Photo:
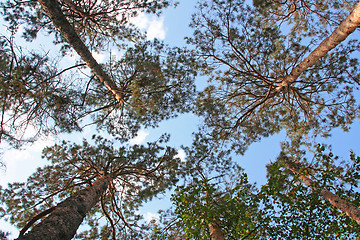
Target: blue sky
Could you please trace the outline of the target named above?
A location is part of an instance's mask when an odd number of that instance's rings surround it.
[[[47,161],[41,158],[41,152],[44,147],[53,145],[58,140],[63,138],[80,141],[84,138],[90,139],[94,132],[94,128],[88,127],[82,133],[78,133],[69,136],[65,135],[57,137],[50,136],[39,140],[33,144],[21,150],[12,149],[5,144],[0,145],[3,153],[2,157],[2,161],[6,164],[6,168],[0,170],[0,185],[5,188],[8,182],[21,182],[26,181],[27,177],[33,173],[37,167],[47,164]],[[149,40],[156,38],[163,40],[172,45],[184,45],[184,38],[191,15],[195,1],[185,0],[175,9],[168,9],[164,11],[164,14],[159,17],[152,15],[147,15],[141,14],[131,22],[147,33],[147,37]],[[186,144],[191,142],[191,133],[196,130],[195,118],[188,114],[177,119],[162,123],[160,129],[151,129],[141,130],[136,138],[130,140],[130,144],[139,144],[156,139],[168,129],[173,129],[172,138],[172,143],[180,150],[179,157],[185,157],[180,148],[180,144]],[[49,51],[49,54],[56,53],[57,49],[48,44],[48,36],[44,35],[40,35],[36,42],[29,44],[19,37],[20,33],[16,39],[19,45],[27,45],[28,49],[40,49],[44,52]],[[19,232],[14,227],[0,219],[1,230],[12,232],[11,238],[15,238]],[[94,53],[94,57],[100,62],[104,62],[109,53]],[[151,212],[144,212],[146,218],[157,215],[155,210]],[[78,58],[76,54],[64,61],[72,62]],[[4,34],[7,32],[4,24],[0,24],[0,31]],[[30,136],[33,131],[31,128],[27,130]]]
[[[164,14],[159,17],[141,15],[132,22],[147,32],[149,40],[155,37],[163,40],[171,45],[181,46],[185,44],[184,37],[187,35],[191,35],[191,31],[188,27],[194,8],[195,1],[191,0],[183,0],[176,9],[170,9],[164,10]],[[35,171],[38,166],[44,165],[46,161],[40,158],[43,147],[51,145],[57,140],[51,136],[41,140],[21,151],[12,149],[4,152],[2,158],[6,165],[6,169],[0,171],[0,183],[4,188],[8,182],[19,181],[25,181],[27,177]],[[276,158],[280,151],[280,142],[286,140],[285,134],[278,134],[251,145],[245,155],[236,157],[241,166],[243,166],[251,182],[265,183],[265,165]],[[163,132],[170,132],[171,136],[171,145],[180,150],[180,155],[184,157],[179,146],[191,144],[192,138],[192,132],[196,131],[197,127],[200,123],[199,119],[191,114],[186,114],[177,118],[161,123],[159,129],[143,129],[139,132],[138,137],[130,141],[131,144],[138,144],[157,139]],[[360,148],[358,140],[360,133],[360,125],[357,119],[349,133],[345,133],[341,130],[335,130],[331,138],[324,140],[324,142],[333,144],[334,153],[346,159],[349,155],[349,150],[353,149],[355,153],[360,153]],[[146,217],[156,216],[156,212],[159,206],[169,205],[169,201],[165,199],[164,201],[156,201],[143,211]],[[89,138],[93,133],[93,128],[88,128],[83,132],[66,138],[81,140],[83,138]],[[0,220],[1,230],[17,232],[14,228]],[[53,46],[46,46],[46,37],[41,37],[42,41],[36,42],[45,50]],[[104,61],[105,55],[97,53],[95,56],[98,61]],[[0,31],[3,32],[4,28],[0,26]],[[2,145],[3,149],[7,146]],[[15,233],[12,237],[16,237]]]

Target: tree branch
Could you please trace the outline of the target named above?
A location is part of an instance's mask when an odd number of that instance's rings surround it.
[[[38,0],[44,10],[50,19],[61,35],[72,47],[76,51],[91,70],[108,89],[110,91],[113,93],[118,102],[122,103],[125,101],[124,96],[122,90],[117,87],[115,83],[110,77],[102,68],[98,62],[96,61],[87,47],[80,38],[73,27],[70,24],[64,15],[60,7],[59,3],[55,0]]]

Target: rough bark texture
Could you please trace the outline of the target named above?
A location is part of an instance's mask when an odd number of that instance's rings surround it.
[[[212,240],[225,240],[224,234],[223,233],[221,229],[217,223],[209,223],[209,229],[211,237]]]
[[[354,9],[346,19],[342,21],[342,22],[329,37],[322,41],[316,49],[310,53],[310,55],[294,68],[289,75],[287,75],[284,79],[278,86],[275,90],[280,91],[283,89],[288,87],[291,83],[295,82],[299,75],[303,72],[308,68],[314,65],[319,59],[327,54],[330,50],[334,48],[343,41],[353,32],[354,32],[356,28],[360,26],[360,1]]]
[[[47,217],[26,234],[22,236],[19,236],[18,240],[63,240],[72,239],[87,213],[98,201],[100,197],[106,190],[110,181],[110,177],[101,177],[90,186],[76,193],[57,205],[55,210]]]
[[[63,13],[57,0],[38,0],[42,7],[45,12],[50,19],[61,35],[72,47],[76,51],[91,70],[110,91],[115,95],[116,99],[120,102],[124,101],[123,95],[121,91],[110,77],[102,68],[93,57],[90,51],[82,41],[74,29],[67,20]]]
[[[314,181],[300,173],[300,167],[296,164],[290,161],[291,160],[286,160],[287,168],[293,172],[294,174],[298,175],[299,179],[312,189],[320,191],[320,194],[335,207],[342,211],[348,216],[354,220],[359,224],[360,224],[360,209],[359,209],[350,203],[342,199],[336,195],[329,191],[323,188],[318,189],[320,188],[315,187],[314,182]]]

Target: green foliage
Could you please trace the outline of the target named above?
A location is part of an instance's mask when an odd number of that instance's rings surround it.
[[[174,208],[170,211],[161,213],[161,224],[155,225],[155,229],[153,234],[153,239],[211,239],[209,229],[209,223],[217,224],[227,239],[242,239],[248,237],[259,239],[263,233],[263,229],[266,224],[266,218],[262,212],[259,204],[260,200],[253,185],[248,182],[247,175],[237,166],[233,166],[233,169],[228,171],[227,174],[210,177],[205,177],[201,171],[198,172],[201,181],[194,174],[194,179],[189,183],[185,185],[177,187],[171,198]]]
[[[129,24],[129,18],[137,15],[142,12],[153,13],[159,14],[160,10],[167,7],[171,4],[170,1],[164,0],[159,1],[137,0],[124,1],[118,0],[105,0],[97,1],[93,0],[77,1],[68,0],[59,2],[64,13],[83,41],[92,45],[92,49],[102,49],[110,41],[120,46],[122,41],[129,40],[133,41],[141,38],[137,29],[131,24]],[[56,35],[56,43],[63,43],[63,39],[51,23],[41,8],[40,4],[36,0],[24,1],[7,0],[0,5],[2,9],[2,13],[8,23],[9,22],[11,29],[17,29],[20,25],[24,26],[24,37],[28,40],[34,40],[40,30],[44,30],[48,32]]]
[[[118,103],[112,93],[108,91],[102,83],[95,81],[93,76],[89,78],[78,75],[75,70],[85,65],[80,64],[61,70],[57,70],[57,63],[48,57],[33,53],[25,55],[22,50],[13,43],[13,38],[9,39],[3,36],[0,43],[3,48],[0,60],[2,64],[0,68],[2,109],[1,137],[16,146],[20,146],[22,141],[29,141],[36,140],[37,136],[62,131],[69,132],[82,129],[81,120],[90,115],[99,128],[103,128],[122,139],[129,139],[142,127],[156,127],[160,121],[174,117],[181,113],[190,111],[195,92],[194,79],[196,72],[189,67],[188,63],[192,59],[186,56],[186,50],[175,48],[170,48],[163,43],[156,40],[142,42],[128,49],[120,59],[112,59],[105,67],[118,86],[123,89],[125,97],[125,103]],[[35,133],[26,140],[23,136],[28,126],[35,127]]]
[[[142,12],[159,14],[160,10],[171,5],[169,1],[137,1],[75,1],[67,0],[59,2],[50,0],[51,4],[60,4],[65,16],[91,51],[109,50],[110,46],[115,46],[122,55],[119,60],[112,58],[104,67],[110,77],[122,91],[125,103],[119,103],[112,94],[100,82],[92,81],[94,77],[70,80],[80,83],[77,87],[59,79],[58,85],[63,84],[69,89],[61,89],[65,96],[56,96],[53,104],[57,108],[54,115],[46,114],[39,116],[31,114],[31,109],[24,110],[23,116],[33,116],[38,123],[33,125],[45,126],[49,118],[53,118],[61,124],[61,131],[65,130],[69,131],[82,129],[78,122],[90,114],[95,124],[113,134],[117,134],[120,140],[132,138],[140,127],[157,126],[159,121],[173,117],[180,113],[189,111],[195,90],[193,83],[195,71],[185,65],[193,59],[187,57],[186,51],[178,48],[170,48],[156,40],[152,42],[146,40],[128,20]],[[38,1],[15,1],[9,0],[1,3],[4,17],[12,31],[16,31],[21,24],[25,30],[25,38],[29,40],[36,39],[37,34],[41,29],[56,34],[56,42],[62,42],[61,36],[44,14]],[[48,77],[40,70],[37,74],[42,78]],[[29,124],[31,119],[26,119],[22,124]],[[54,106],[44,106],[40,109],[49,109]],[[47,88],[39,84],[37,88]],[[67,117],[65,110],[72,115]],[[65,69],[58,74],[61,75],[64,71],[70,69]],[[54,130],[54,128],[49,127],[49,131]],[[70,46],[62,45],[66,48]],[[113,42],[109,43],[111,38]]]
[[[69,132],[75,130],[81,130],[77,121],[87,108],[81,107],[81,94],[75,84],[65,80],[63,75],[56,69],[56,65],[47,56],[43,56],[35,53],[30,53],[25,55],[21,48],[15,45],[12,38],[7,38],[4,36],[0,36],[0,45],[1,49],[0,64],[0,87],[1,109],[1,124],[0,140],[6,140],[15,146],[19,146],[24,141],[30,141],[35,140],[37,136],[44,134],[53,133],[60,131]],[[29,128],[33,128],[34,135],[24,136]]]
[[[190,177],[198,176],[199,172],[198,173],[199,169],[206,169],[206,173],[209,175],[213,174],[226,175],[233,171],[234,165],[231,155],[232,150],[226,149],[222,149],[219,151],[210,135],[207,135],[205,130],[201,129],[198,133],[193,133],[193,142],[191,146],[182,146],[182,149],[184,149],[186,156],[186,170]]]
[[[339,25],[341,21],[345,19],[349,13],[353,10],[358,1],[354,0],[346,1],[327,0],[323,1],[319,0],[301,1],[280,1],[258,0],[253,0],[253,5],[261,14],[262,19],[270,24],[276,24],[281,25],[286,24],[290,26],[292,35],[300,35],[309,36],[322,39],[330,35],[333,29]]]
[[[320,195],[319,191],[314,191],[299,181],[298,177],[291,174],[279,157],[278,161],[268,165],[268,182],[258,190],[248,182],[246,175],[241,170],[229,171],[225,174],[211,178],[201,174],[201,181],[196,177],[189,183],[183,186],[178,186],[172,196],[173,210],[162,213],[160,223],[153,226],[154,231],[151,239],[210,239],[209,223],[217,223],[223,232],[226,239],[316,239],[352,239],[358,236],[359,228],[358,224],[328,202]],[[302,157],[303,168],[299,171],[305,175],[317,179],[316,188],[327,188],[343,199],[358,207],[360,203],[358,190],[359,173],[358,175],[360,157],[356,157],[352,152],[349,161],[342,162],[330,152],[326,152],[324,147],[319,145],[310,166]]]
[[[162,42],[155,40],[149,41],[141,42],[127,49],[125,53],[118,59],[114,58],[109,61],[104,67],[115,82],[122,90],[124,94],[124,103],[119,103],[115,98],[112,93],[107,90],[102,83],[95,81],[89,82],[86,90],[85,101],[85,105],[93,106],[96,110],[92,110],[92,116],[95,123],[101,128],[105,129],[110,133],[121,138],[130,138],[142,127],[156,127],[160,121],[175,117],[179,114],[191,111],[195,92],[194,79],[196,72],[190,68],[188,63],[193,60],[186,55],[186,50],[178,48],[171,48],[167,46]]]
[[[173,203],[175,207],[174,213],[179,219],[176,224],[184,233],[185,239],[210,239],[209,224],[214,222],[217,223],[228,238],[239,239],[245,236],[257,227],[256,219],[258,204],[255,198],[254,189],[247,181],[246,174],[241,174],[237,180],[234,188],[224,191],[217,189],[219,186],[202,181],[186,186],[177,188],[172,198]]]
[[[180,113],[189,111],[194,92],[193,77],[196,72],[184,64],[191,61],[182,49],[168,47],[156,40],[152,42],[144,41],[142,36],[129,22],[129,18],[135,16],[141,12],[159,14],[160,10],[171,5],[169,1],[83,1],[75,1],[68,0],[60,2],[64,14],[79,34],[92,51],[108,50],[110,39],[115,40],[110,46],[117,46],[119,51],[126,49],[119,60],[112,58],[105,68],[112,79],[123,91],[125,103],[118,103],[112,94],[100,83],[93,81],[94,77],[78,79],[75,71],[71,71],[71,80],[65,82],[63,73],[74,68],[58,71],[50,65],[54,63],[47,57],[42,57],[37,54],[22,57],[12,49],[16,48],[12,41],[2,41],[4,48],[4,68],[2,72],[4,76],[2,88],[11,88],[7,82],[18,76],[12,76],[15,69],[24,81],[21,87],[33,91],[31,96],[21,95],[4,90],[3,103],[11,102],[14,98],[16,104],[3,107],[3,113],[10,113],[10,109],[15,111],[14,116],[3,116],[1,136],[11,142],[18,144],[27,125],[33,125],[40,129],[35,129],[36,133],[30,140],[35,140],[37,136],[58,130],[63,131],[81,130],[80,121],[90,114],[98,126],[118,135],[119,139],[129,139],[138,131],[141,126],[157,126],[159,121],[173,117]],[[56,41],[62,42],[61,37],[43,12],[40,5],[37,1],[15,1],[9,0],[1,3],[2,13],[8,23],[11,30],[15,32],[21,24],[25,30],[24,35],[26,39],[31,40],[36,39],[37,34],[41,29],[56,34]],[[135,41],[128,46],[129,42],[124,39]],[[19,81],[15,81],[14,85],[19,85]],[[76,87],[73,82],[79,83]]]
[[[248,145],[283,129],[287,131],[288,136],[295,139],[299,136],[304,136],[308,134],[327,136],[332,128],[341,126],[346,130],[358,113],[358,103],[354,97],[358,89],[358,81],[359,69],[354,63],[359,62],[354,53],[360,50],[358,40],[351,40],[338,47],[330,54],[322,59],[314,66],[306,70],[298,79],[285,89],[279,90],[278,87],[295,66],[302,61],[312,48],[312,39],[309,46],[302,45],[308,40],[297,36],[282,34],[283,30],[275,24],[266,24],[257,10],[245,4],[240,1],[203,1],[198,4],[198,11],[193,17],[191,26],[194,30],[192,37],[188,38],[188,42],[195,47],[192,53],[199,59],[193,67],[208,78],[209,86],[199,94],[197,101],[197,114],[204,117],[205,124],[209,127],[212,136],[220,142],[226,141],[230,142],[237,152],[242,153]]]
[[[0,209],[0,216],[21,228],[34,217],[88,186],[103,175],[111,176],[112,181],[96,206],[87,214],[84,231],[78,233],[75,239],[178,239],[210,239],[209,224],[215,222],[229,239],[341,239],[355,237],[360,230],[358,225],[322,198],[318,191],[313,191],[285,169],[281,157],[268,167],[268,183],[258,190],[248,182],[246,174],[231,162],[230,152],[243,153],[249,144],[285,129],[290,139],[294,156],[303,166],[299,172],[315,179],[316,188],[326,188],[359,208],[360,198],[357,192],[359,184],[360,158],[351,153],[349,161],[343,163],[319,145],[310,165],[302,155],[299,146],[309,134],[327,136],[333,128],[341,127],[346,131],[358,114],[359,61],[356,55],[360,46],[357,40],[350,39],[306,71],[288,87],[278,90],[284,78],[311,50],[315,43],[344,17],[356,1],[274,1],[254,0],[253,7],[245,5],[245,1],[217,0],[198,1],[198,11],[192,19],[193,36],[186,39],[194,50],[171,48],[158,40],[145,41],[143,36],[128,20],[141,12],[156,13],[170,5],[170,1],[128,0],[75,1],[61,0],[59,4],[69,22],[92,51],[100,51],[114,45],[123,53],[119,59],[112,57],[103,67],[125,97],[121,103],[94,77],[77,79],[72,74],[66,82],[64,73],[83,64],[59,71],[50,57],[32,53],[26,54],[13,43],[13,38],[0,37],[0,91],[2,115],[0,125],[0,137],[19,147],[28,126],[34,126],[37,132],[27,140],[31,141],[41,134],[82,130],[78,120],[90,115],[95,124],[116,137],[116,142],[97,137],[80,145],[66,142],[44,149],[43,156],[52,163],[39,169],[24,183],[13,183],[1,191],[0,199],[7,207]],[[161,146],[169,139],[165,134],[157,142],[131,146],[122,144],[142,127],[157,127],[159,122],[192,110],[205,119],[205,125],[194,136],[193,147],[185,147],[187,162],[181,162],[173,148]],[[55,35],[55,43],[61,43],[63,50],[68,47],[35,0],[23,1],[8,0],[1,3],[2,13],[11,30],[16,31],[23,25],[25,39],[33,41],[41,29]],[[142,204],[175,185],[181,177],[185,177],[184,185],[177,187],[172,197],[174,209],[162,215],[163,222],[145,225],[136,212]],[[195,87],[193,81],[198,72],[207,77],[210,83],[198,96],[194,110]],[[292,27],[289,34],[284,31],[283,22]],[[189,173],[193,177],[190,183],[186,181]],[[224,150],[229,141],[231,150]],[[7,235],[0,233],[0,240]]]
[[[265,203],[273,212],[273,216],[274,226],[279,225],[272,230],[279,239],[287,237],[298,239],[306,239],[310,237],[313,239],[348,239],[358,236],[359,226],[356,222],[348,217],[342,212],[334,207],[320,195],[319,191],[314,191],[299,180],[297,176],[293,176],[284,166],[281,155],[278,160],[268,166],[268,183],[262,187],[262,191],[269,197]],[[309,162],[304,158],[300,160],[302,167],[299,173],[316,180],[314,184],[318,189],[323,188],[329,190],[341,198],[358,207],[359,207],[359,195],[357,191],[359,180],[358,172],[360,158],[351,153],[349,160],[341,162],[330,152],[325,152],[325,146],[318,145],[313,160]]]
[[[141,145],[115,147],[113,142],[99,137],[94,137],[94,146],[84,140],[82,145],[72,144],[67,142],[45,149],[43,153],[44,157],[50,160],[51,164],[37,170],[33,175],[29,177],[26,183],[11,183],[7,189],[2,190],[1,200],[6,206],[6,212],[5,217],[21,228],[34,216],[51,207],[88,185],[99,177],[108,174],[113,179],[108,189],[94,209],[89,213],[85,223],[91,227],[90,231],[85,231],[79,235],[84,237],[101,236],[105,239],[107,235],[122,237],[128,235],[139,235],[141,232],[137,223],[140,219],[135,213],[142,203],[150,200],[158,194],[170,188],[178,181],[178,177],[182,173],[179,159],[175,158],[176,151],[168,147],[159,146],[168,140],[168,136],[164,136],[156,142],[149,143],[145,146]]]

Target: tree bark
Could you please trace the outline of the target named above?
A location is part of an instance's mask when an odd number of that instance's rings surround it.
[[[208,224],[210,234],[211,238],[211,240],[225,240],[224,234],[223,233],[219,225],[214,220]],[[206,200],[207,204],[213,204],[207,200],[211,199],[207,188],[207,186],[205,183],[206,196]],[[203,174],[200,170],[199,168],[198,171],[200,175],[201,175],[202,179],[207,181],[207,180]]]
[[[91,186],[79,191],[73,195],[57,205],[55,210],[51,214],[38,224],[32,228],[26,235],[19,236],[18,240],[63,240],[72,239],[76,233],[77,230],[84,218],[91,208],[93,208],[99,200],[100,196],[106,191],[111,179],[107,176],[98,178]]]
[[[276,91],[279,92],[285,88],[287,88],[291,83],[295,82],[299,75],[303,72],[308,68],[314,65],[319,59],[327,54],[330,50],[334,48],[348,37],[351,33],[355,31],[356,28],[360,26],[360,1],[354,9],[348,16],[334,31],[329,37],[322,41],[316,49],[310,53],[310,55],[300,63],[293,69],[289,75],[285,76],[282,82],[277,85]]]
[[[102,68],[94,58],[89,50],[80,38],[73,27],[68,21],[64,15],[59,4],[58,4],[57,0],[38,0],[42,7],[45,12],[50,19],[61,35],[72,47],[76,51],[91,70],[108,89],[114,94],[117,101],[121,103],[124,102],[124,97],[121,90],[117,87],[115,83],[110,77]]]
[[[348,216],[352,219],[355,220],[360,226],[360,209],[348,202],[342,199],[328,190],[323,188],[318,188],[314,185],[314,181],[304,175],[300,173],[300,167],[295,163],[287,159],[285,161],[288,169],[298,176],[301,181],[311,188],[316,191],[320,191],[320,194],[335,207],[342,211]]]
[[[221,229],[217,223],[211,222],[213,223],[209,223],[209,229],[211,237],[212,240],[225,240],[224,234],[223,233]]]

